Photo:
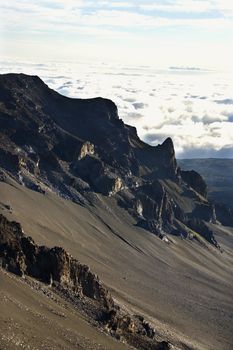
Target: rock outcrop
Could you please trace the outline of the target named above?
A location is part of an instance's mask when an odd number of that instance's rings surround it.
[[[79,296],[85,296],[97,300],[105,307],[110,308],[114,306],[112,298],[106,289],[100,282],[97,276],[91,272],[88,266],[81,264],[62,248],[56,247],[50,249],[44,246],[37,246],[31,238],[25,236],[19,223],[14,222],[10,222],[2,215],[0,215],[0,258],[1,266],[5,268],[11,272],[21,276],[28,275],[33,277],[47,284],[56,282],[69,289]]]
[[[95,151],[95,149],[93,144],[87,141],[86,143],[85,141],[81,148],[79,154],[78,159],[80,160],[88,155],[94,155]]]
[[[207,196],[207,186],[204,180],[200,174],[193,170],[189,171],[181,171],[181,176],[184,182],[186,183],[197,192],[206,198]]]

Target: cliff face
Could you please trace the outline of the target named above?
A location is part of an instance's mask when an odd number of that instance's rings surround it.
[[[110,308],[114,306],[113,300],[108,292],[103,286],[96,275],[90,272],[88,266],[81,264],[62,248],[56,247],[50,249],[44,246],[37,246],[31,238],[25,236],[19,223],[14,222],[10,222],[2,215],[0,215],[0,258],[1,266],[11,272],[21,276],[28,275],[33,277],[47,284],[56,282],[71,290],[81,297],[84,296],[97,300],[105,307]]]
[[[85,100],[69,99],[51,90],[37,77],[9,74],[1,76],[0,80],[1,122],[2,137],[12,145],[12,153],[15,145],[23,149],[18,149],[18,157],[25,155],[34,163],[42,161],[44,166],[48,161],[53,162],[53,167],[59,167],[59,160],[71,163],[73,167],[77,166],[79,161],[88,155],[103,162],[105,171],[107,166],[116,173],[117,167],[125,177],[129,171],[134,175],[141,175],[148,176],[153,172],[163,175],[175,176],[176,166],[173,145],[171,139],[166,140],[161,146],[152,147],[142,142],[137,136],[136,129],[126,125],[119,119],[116,106],[112,101],[100,98]],[[42,163],[39,168],[43,168]]]
[[[160,145],[153,147],[141,141],[137,135],[136,129],[123,123],[119,118],[116,105],[112,101],[101,98],[84,100],[67,98],[48,88],[38,77],[19,74],[0,75],[0,167],[7,172],[25,186],[43,193],[50,190],[66,198],[85,205],[89,200],[89,192],[97,192],[107,196],[112,196],[131,213],[141,226],[153,232],[162,238],[168,233],[173,233],[184,236],[189,236],[189,223],[191,219],[211,221],[215,220],[213,208],[206,198],[206,186],[200,175],[195,172],[181,172],[177,166],[172,139],[168,138]],[[192,202],[192,206],[184,207],[185,198]],[[182,222],[183,232],[180,232],[180,222]],[[213,243],[212,236],[209,240],[205,234],[209,242]],[[202,234],[201,228],[197,233]]]

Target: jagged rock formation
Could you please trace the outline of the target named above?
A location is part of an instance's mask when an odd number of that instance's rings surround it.
[[[54,287],[62,297],[72,301],[86,297],[94,300],[98,305],[92,305],[93,310],[89,311],[89,316],[95,316],[97,321],[112,335],[121,340],[121,336],[138,349],[143,349],[166,350],[171,348],[168,342],[159,342],[154,339],[155,335],[155,330],[142,316],[125,314],[114,302],[110,293],[99,280],[98,276],[92,273],[87,265],[83,265],[69,254],[62,248],[58,247],[50,248],[36,245],[32,238],[25,236],[19,223],[15,222],[10,222],[7,218],[0,214],[0,266],[8,271],[20,276],[30,276]]]
[[[90,200],[89,192],[97,192],[107,196],[113,196],[121,206],[130,212],[140,226],[153,232],[163,239],[169,234],[181,235],[183,237],[193,237],[189,233],[191,228],[189,224],[192,220],[216,222],[222,220],[217,217],[213,206],[206,198],[206,185],[200,175],[194,171],[181,171],[177,166],[173,144],[170,138],[166,139],[162,144],[155,147],[147,144],[140,140],[134,127],[125,124],[119,119],[116,105],[110,100],[99,98],[83,100],[64,97],[47,87],[38,77],[19,74],[0,75],[0,167],[24,185],[40,192],[53,191],[66,198],[85,205]],[[203,234],[204,238],[211,243],[216,244],[212,236]],[[202,229],[197,231],[202,236]]]
[[[181,171],[181,176],[184,181],[192,188],[201,195],[206,198],[207,194],[207,186],[200,174],[193,170],[189,171]]]
[[[106,308],[110,308],[114,306],[112,298],[108,292],[103,286],[96,275],[90,272],[89,267],[81,264],[62,248],[56,247],[50,249],[44,246],[37,246],[32,238],[25,236],[19,223],[14,222],[10,222],[2,215],[0,215],[0,258],[1,266],[11,272],[21,276],[28,275],[33,277],[47,284],[56,282],[70,289],[81,297],[83,295],[98,301]]]

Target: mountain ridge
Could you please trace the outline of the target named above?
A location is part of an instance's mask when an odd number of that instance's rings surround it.
[[[213,236],[202,221],[216,221],[214,207],[206,198],[206,190],[204,182],[197,173],[183,172],[178,168],[172,139],[168,138],[159,146],[150,146],[139,139],[136,129],[126,124],[119,118],[116,105],[112,101],[101,98],[82,100],[65,97],[50,89],[38,77],[21,74],[9,74],[0,76],[1,104],[1,117],[0,121],[1,131],[0,165],[7,170],[26,186],[42,191],[49,188],[66,197],[79,203],[85,203],[88,199],[90,192],[117,197],[119,204],[124,206],[133,216],[138,218],[138,224],[156,234],[161,238],[165,237],[167,233],[197,238],[192,232],[194,228],[200,234],[208,241],[218,247],[217,243]],[[190,204],[184,206],[184,201]]]

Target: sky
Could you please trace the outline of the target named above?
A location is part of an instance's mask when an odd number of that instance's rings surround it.
[[[0,73],[19,72],[39,75],[51,88],[68,97],[85,98],[100,96],[112,99],[117,104],[119,115],[126,123],[136,126],[140,137],[145,141],[153,145],[161,144],[167,136],[173,139],[177,157],[182,158],[195,158],[210,157],[233,158],[233,0],[154,0],[135,1],[81,0],[11,0],[7,2],[0,0]]]
[[[49,0],[12,0],[8,1],[0,0],[0,8],[1,56],[37,59],[88,59],[112,60],[126,63],[135,62],[142,64],[152,64],[156,66],[175,65],[199,66],[207,68],[230,68],[233,60],[233,0],[141,0],[112,0]]]

